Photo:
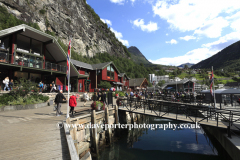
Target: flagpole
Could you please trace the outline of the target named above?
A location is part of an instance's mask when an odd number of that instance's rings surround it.
[[[69,97],[69,90],[70,90],[69,84],[70,85],[70,68],[71,68],[71,44],[70,44],[70,47],[69,47],[70,48],[70,55],[69,55],[69,71],[67,76],[68,76],[68,106],[67,106],[67,115],[66,118],[69,118],[69,99],[71,98]],[[71,37],[70,37],[70,41],[71,41]],[[70,43],[71,43],[71,42]]]
[[[213,76],[213,89],[214,103],[214,108],[216,108],[216,104],[215,93],[214,80],[214,75],[211,75]],[[214,74],[213,71],[213,65],[212,68],[212,73]]]

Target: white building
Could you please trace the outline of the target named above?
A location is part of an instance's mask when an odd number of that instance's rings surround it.
[[[152,83],[154,85],[159,83],[157,82],[164,80],[166,82],[170,81],[169,80],[169,75],[159,76],[154,75],[156,74],[149,74],[149,79],[151,84]]]
[[[174,81],[181,81],[183,79],[178,78],[180,77],[176,77],[175,76]]]

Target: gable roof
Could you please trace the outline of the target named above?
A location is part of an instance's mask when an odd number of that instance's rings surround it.
[[[88,69],[93,70],[92,66],[93,65],[89,64],[79,61],[72,59],[71,58],[71,62],[76,66],[81,68],[85,68]]]
[[[112,61],[110,62],[101,63],[97,64],[89,64],[79,61],[72,59],[71,60],[71,61],[74,65],[79,67],[82,68],[91,69],[89,70],[103,69],[107,67],[108,65],[112,64],[114,66],[118,73],[120,73],[119,71]]]
[[[3,37],[16,33],[32,38],[46,44],[46,48],[50,53],[54,53],[52,55],[57,62],[65,60],[67,60],[67,55],[58,42],[55,37],[29,26],[25,24],[22,24],[20,25],[6,29],[0,31],[0,38]],[[71,62],[70,66],[72,71],[74,71],[75,72],[70,72],[70,76],[78,76],[85,77],[85,75],[83,75],[79,74],[77,70],[73,64]]]
[[[137,78],[133,79],[130,79],[129,82],[129,86],[133,86],[138,87],[136,86],[141,86],[144,81],[146,78]]]

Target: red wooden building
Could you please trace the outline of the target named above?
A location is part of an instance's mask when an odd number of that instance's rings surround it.
[[[79,78],[78,81],[78,91],[80,92],[84,92],[86,91],[90,92],[94,92],[94,90],[100,82],[101,81],[109,81],[112,86],[121,90],[122,89],[128,89],[129,87],[129,79],[126,75],[125,73],[119,73],[118,69],[116,67],[113,62],[108,62],[97,64],[89,64],[75,60],[72,59],[71,61],[74,65],[78,71],[80,75],[85,75],[88,77],[86,78]]]

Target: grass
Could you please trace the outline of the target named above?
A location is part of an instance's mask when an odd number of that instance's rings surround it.
[[[221,80],[217,82],[220,84],[225,84],[231,82],[238,82],[232,79],[230,80]]]

